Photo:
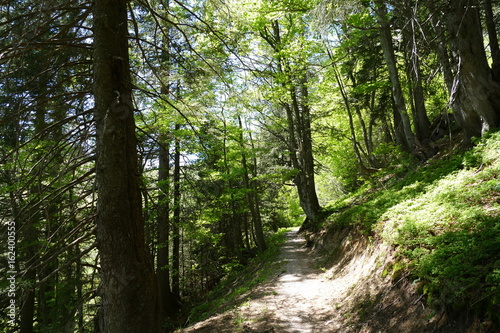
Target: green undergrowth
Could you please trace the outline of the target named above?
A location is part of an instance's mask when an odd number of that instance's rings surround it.
[[[281,251],[282,246],[286,240],[285,233],[290,229],[283,228],[268,237],[267,242],[267,250],[251,259],[249,263],[243,267],[239,266],[232,270],[206,298],[204,302],[194,307],[189,315],[188,322],[190,324],[204,320],[216,314],[223,313],[234,308],[248,300],[245,298],[253,288],[269,280],[275,273],[278,268],[281,264],[277,259]]]
[[[478,140],[473,149],[432,160],[421,166],[410,169],[403,175],[400,170],[391,176],[386,175],[367,185],[356,193],[337,202],[328,209],[338,212],[329,217],[327,227],[338,228],[354,224],[368,234],[377,237],[394,246],[397,252],[397,261],[387,271],[393,270],[393,276],[407,275],[417,283],[431,307],[445,309],[448,314],[461,314],[467,312],[481,317],[495,326],[500,327],[500,131]]]

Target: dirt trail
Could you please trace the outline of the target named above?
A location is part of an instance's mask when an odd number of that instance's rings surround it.
[[[395,259],[391,257],[391,249],[379,241],[372,241],[360,234],[348,229],[342,231],[327,233],[315,241],[315,246],[323,249],[320,252],[329,256],[323,259],[317,252],[307,247],[304,238],[294,230],[286,233],[287,240],[278,259],[277,270],[269,281],[258,286],[238,300],[231,310],[184,329],[175,332],[180,333],[233,333],[237,332],[252,333],[380,333],[397,333],[408,332],[417,333],[440,332],[483,332],[476,329],[463,329],[458,322],[447,321],[443,312],[436,312],[425,306],[422,296],[417,291],[417,286],[403,277],[398,277],[390,268]]]
[[[287,241],[283,247],[280,259],[285,263],[281,273],[270,285],[263,287],[267,289],[267,295],[259,299],[252,300],[240,310],[250,318],[255,318],[254,325],[250,322],[248,327],[258,326],[259,322],[266,323],[266,327],[256,328],[257,331],[273,329],[277,332],[325,332],[333,319],[333,314],[336,292],[332,283],[325,277],[325,272],[317,267],[310,255],[310,250],[305,247],[305,240],[295,231],[287,232]]]
[[[246,302],[230,311],[177,332],[275,332],[298,333],[329,332],[339,332],[339,326],[342,321],[342,316],[337,310],[339,300],[344,298],[348,289],[344,281],[332,278],[326,269],[321,269],[310,249],[306,247],[306,241],[295,229],[286,233],[287,240],[278,259],[282,264],[280,269],[275,278],[252,291]],[[349,286],[356,281],[348,281]]]

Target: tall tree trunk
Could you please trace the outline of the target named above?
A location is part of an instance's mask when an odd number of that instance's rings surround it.
[[[478,136],[500,125],[500,87],[493,80],[485,53],[477,0],[456,0],[450,2],[444,14],[447,19],[447,26],[450,33],[450,44],[452,49],[458,56],[457,72],[455,80],[457,88],[451,102],[458,103],[462,109],[463,125],[467,137]]]
[[[389,75],[393,90],[393,95],[395,106],[400,118],[403,131],[405,138],[404,147],[411,151],[415,151],[415,138],[411,128],[410,119],[407,110],[404,96],[400,81],[395,55],[390,27],[387,18],[387,11],[385,3],[380,0],[376,0],[375,3],[377,18],[380,25],[380,40]]]
[[[375,91],[373,91],[369,98],[365,99],[364,103],[367,109],[371,111],[370,116],[371,120],[368,128],[362,114],[362,109],[359,104],[355,103],[354,108],[356,114],[362,131],[364,144],[366,151],[364,154],[370,167],[379,167],[379,163],[373,153],[373,142],[372,131],[374,119],[374,109]],[[350,108],[351,105],[343,80],[336,69],[334,74],[337,82],[348,113],[351,132],[351,137],[355,139],[353,142],[353,146],[358,162],[361,161],[360,166],[362,172],[368,170],[362,161],[360,149],[356,139],[352,112]],[[353,87],[357,87],[358,86],[353,67],[351,67],[347,74],[352,83]],[[334,58],[330,50],[327,50],[330,60],[334,62]]]
[[[225,185],[228,190],[229,199],[225,204],[227,208],[225,212],[222,212],[222,219],[224,222],[224,226],[222,230],[224,234],[224,243],[229,255],[232,256],[237,256],[238,260],[243,264],[246,260],[243,255],[244,244],[243,240],[242,219],[239,210],[239,205],[241,204],[241,200],[235,196],[235,191],[240,189],[238,181],[234,181],[234,177],[228,154],[229,148],[228,143],[229,131],[225,115],[222,112],[223,124],[223,132],[222,147],[223,163],[225,175]]]
[[[457,87],[455,84],[455,80],[451,58],[448,51],[445,29],[436,15],[432,16],[433,33],[440,38],[432,43],[440,63],[444,80],[448,93],[450,99],[449,106],[452,110],[455,119],[461,128],[465,128],[465,121],[463,118],[463,112],[461,107],[458,103],[454,103],[453,100]]]
[[[258,175],[257,166],[257,159],[255,151],[255,144],[251,132],[249,132],[249,140],[251,145],[252,151],[252,166],[251,173],[253,178],[250,183],[253,191],[252,192],[254,199],[255,204],[256,214],[260,219],[260,224],[259,228],[262,229],[262,224],[260,206],[261,208],[260,199],[258,186],[258,182],[256,179]],[[263,234],[263,230],[255,232],[262,232],[262,237],[264,238]],[[265,247],[267,248],[267,243],[266,245],[264,240]]]
[[[175,139],[174,144],[174,161],[173,184],[173,212],[172,235],[173,240],[172,257],[172,293],[176,299],[180,299],[180,232],[181,210],[180,172],[180,142],[178,137],[180,128],[180,124],[176,124],[174,132]]]
[[[425,100],[421,74],[420,57],[417,42],[417,30],[415,25],[417,24],[416,9],[412,1],[406,0],[403,6],[403,17],[406,18],[406,23],[403,29],[403,38],[405,42],[407,58],[407,71],[410,78],[410,90],[413,102],[412,105],[412,110],[414,123],[415,133],[419,141],[429,140],[431,135],[431,124],[427,115],[427,111],[425,105]]]
[[[262,226],[262,222],[260,214],[260,210],[258,204],[255,199],[254,190],[251,185],[251,182],[249,176],[250,171],[248,167],[246,152],[246,148],[244,145],[243,129],[244,130],[242,121],[240,116],[238,114],[238,121],[240,129],[240,133],[239,142],[242,153],[242,165],[244,172],[244,182],[247,193],[246,195],[249,208],[251,213],[253,225],[255,231],[256,243],[259,250],[261,252],[265,251],[267,247],[265,240]]]
[[[158,199],[158,240],[159,246],[157,254],[157,272],[159,283],[160,295],[163,313],[163,321],[174,313],[178,306],[175,298],[171,290],[170,279],[170,200],[170,186],[169,181],[170,177],[169,144],[165,134],[161,134],[159,141],[159,171],[158,178],[160,193]]]
[[[105,333],[128,332],[160,333],[161,307],[158,290],[158,283],[144,239],[144,224],[142,216],[141,192],[139,186],[138,162],[128,49],[127,8],[127,0],[96,0],[93,7],[94,33],[94,81],[95,115],[97,133],[96,166],[96,179],[98,194],[97,206],[96,235],[101,264],[101,307],[99,311],[98,330]]]
[[[159,280],[160,295],[164,322],[170,316],[180,307],[177,299],[172,291],[170,279],[171,279],[170,254],[170,233],[171,229],[170,212],[171,189],[170,176],[170,142],[168,138],[170,132],[160,129],[159,142],[159,169],[158,180],[160,192],[158,199],[158,230],[159,246],[157,254],[157,272]],[[167,30],[162,36],[162,40],[163,48],[161,54],[161,60],[163,68],[161,87],[161,95],[163,99],[170,100],[171,88],[171,44],[170,25],[167,23]],[[166,18],[170,9],[170,1],[166,0],[162,3]]]
[[[300,92],[300,100],[294,89],[291,94],[292,102],[292,107],[295,111],[295,118],[298,142],[299,173],[295,179],[295,183],[299,192],[300,203],[308,219],[305,228],[311,227],[315,228],[318,221],[317,217],[320,210],[320,206],[316,191],[315,178],[315,173],[312,140],[310,110],[308,98],[307,80],[304,73],[300,81],[299,86],[295,88]]]
[[[281,103],[286,112],[288,131],[288,146],[289,154],[292,166],[297,170],[297,174],[294,179],[294,183],[297,188],[301,207],[306,215],[306,222],[303,226],[303,229],[314,228],[321,208],[318,199],[315,186],[314,167],[314,160],[312,146],[311,119],[308,97],[306,68],[303,68],[302,73],[297,74],[295,70],[292,72],[289,60],[281,54],[283,46],[280,34],[280,27],[277,20],[271,22],[271,30],[265,29],[261,31],[261,35],[274,51],[277,58],[277,69],[283,89],[289,93],[289,102],[283,102]]]
[[[350,101],[346,91],[345,86],[337,70],[334,68],[334,75],[338,85],[348,116],[349,122],[349,127],[351,136],[350,140],[352,144],[354,152],[360,168],[362,172],[367,169],[365,165],[360,151],[357,143],[357,139],[354,124],[353,118]]]
[[[489,44],[491,53],[492,63],[492,70],[493,80],[500,83],[500,50],[495,21],[492,8],[492,0],[483,0],[483,6],[485,14],[485,21],[489,38]]]

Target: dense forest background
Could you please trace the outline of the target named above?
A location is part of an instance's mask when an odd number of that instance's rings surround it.
[[[78,0],[14,1],[0,1],[0,190],[2,277],[15,276],[15,282],[2,278],[0,327],[22,332],[157,332],[175,322],[180,309],[201,300],[227,273],[245,265],[251,257],[267,249],[267,236],[283,227],[302,225],[303,230],[318,231],[337,200],[375,178],[408,170],[442,152],[444,148],[465,149],[500,125],[500,50],[497,36],[500,2],[489,0],[420,1],[410,0],[311,0],[263,1],[211,0],[96,0],[92,2]],[[11,300],[15,299],[15,317],[9,318]]]

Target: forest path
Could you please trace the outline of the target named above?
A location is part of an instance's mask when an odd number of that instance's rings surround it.
[[[273,279],[255,288],[247,297],[245,302],[230,311],[194,325],[177,332],[251,332],[260,333],[275,332],[298,333],[331,332],[339,332],[339,324],[343,321],[342,316],[336,309],[338,300],[345,299],[352,281],[343,284],[342,279],[331,279],[325,270],[318,267],[316,257],[306,245],[304,238],[295,229],[286,233],[286,242],[283,246],[278,260],[282,263]]]
[[[339,292],[325,275],[324,271],[318,268],[314,259],[306,245],[306,241],[295,230],[287,232],[287,240],[283,247],[279,258],[284,264],[278,277],[268,285],[263,287],[267,290],[267,295],[249,302],[240,310],[248,318],[255,318],[254,324],[250,322],[248,326],[248,331],[252,331],[251,326],[258,326],[260,322],[265,324],[260,326],[268,326],[252,329],[257,332],[270,331],[295,333],[296,332],[327,332],[334,316],[335,295]]]

